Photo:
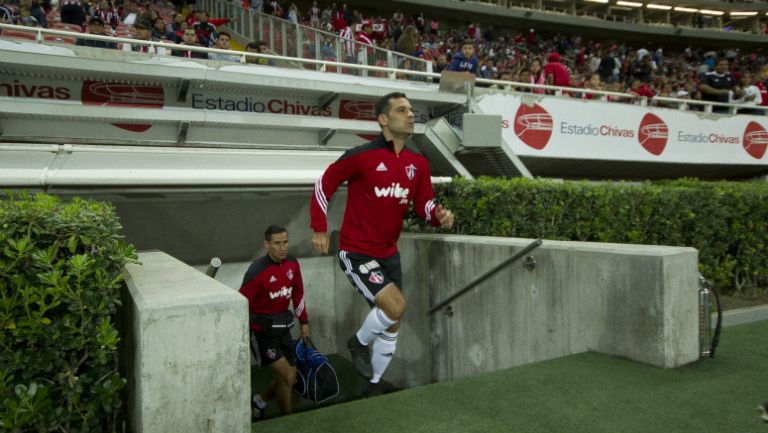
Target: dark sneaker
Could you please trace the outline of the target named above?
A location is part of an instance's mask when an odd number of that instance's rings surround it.
[[[758,406],[758,410],[761,414],[761,418],[766,422],[768,422],[768,401],[767,401],[762,404],[763,405]]]
[[[255,422],[263,420],[265,418],[265,414],[266,406],[264,408],[260,408],[253,402],[251,402],[251,406],[252,410],[251,413],[252,417],[252,422]]]
[[[363,396],[366,398],[378,396],[383,394],[383,387],[381,383],[373,383],[369,382],[366,386],[363,391]]]
[[[264,419],[264,409],[260,409],[255,406],[252,406],[252,422],[255,422],[260,421]]]
[[[368,346],[362,344],[354,334],[347,340],[347,347],[352,357],[353,366],[358,373],[359,374],[366,379],[371,379],[373,375],[370,360],[370,352]]]

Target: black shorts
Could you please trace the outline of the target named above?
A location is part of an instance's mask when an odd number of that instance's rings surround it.
[[[376,258],[357,253],[341,250],[338,255],[340,262],[340,266],[347,276],[352,284],[365,298],[371,306],[375,306],[375,297],[381,290],[389,284],[393,283],[402,290],[402,273],[400,261],[400,253],[396,252],[390,256],[383,258]]]
[[[295,345],[289,330],[276,335],[250,330],[250,340],[252,353],[259,361],[260,367],[265,367],[278,360],[284,356],[291,366],[296,364]]]

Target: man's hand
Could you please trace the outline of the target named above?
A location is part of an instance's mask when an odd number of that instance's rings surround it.
[[[329,244],[329,237],[327,232],[313,232],[311,241],[313,246],[316,251],[322,254],[328,254]]]
[[[438,221],[440,222],[441,228],[447,229],[451,229],[454,221],[454,217],[453,213],[449,210],[442,207],[442,205],[438,205],[435,211],[435,215]]]
[[[310,328],[308,323],[306,323],[300,325],[301,337],[299,337],[303,340],[310,336]]]

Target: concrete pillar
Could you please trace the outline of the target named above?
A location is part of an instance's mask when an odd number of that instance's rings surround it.
[[[127,291],[121,313],[124,343],[122,354],[128,382],[128,431],[136,433],[157,433],[176,432],[199,433],[223,432],[246,433],[251,431],[250,414],[250,360],[247,301],[238,293],[162,252],[139,253],[140,264],[129,264],[125,268]]]

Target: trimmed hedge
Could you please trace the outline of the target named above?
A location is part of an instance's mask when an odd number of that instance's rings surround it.
[[[0,204],[0,339],[0,432],[110,432],[118,430],[118,418],[123,406],[121,392],[126,382],[118,372],[117,348],[119,337],[114,322],[124,263],[136,261],[135,248],[125,244],[119,233],[121,227],[110,205],[76,198],[67,204],[45,194],[9,194]]]
[[[703,275],[728,292],[748,295],[768,286],[768,182],[708,182],[686,179],[676,181],[635,183],[605,183],[493,178],[483,178],[473,181],[457,178],[452,183],[436,185],[436,194],[441,202],[456,214],[455,233],[464,234],[601,242],[681,246],[698,248],[700,269]]]

